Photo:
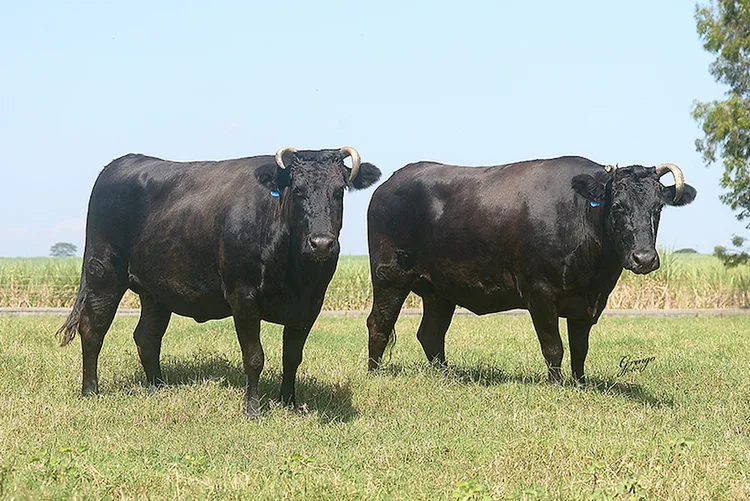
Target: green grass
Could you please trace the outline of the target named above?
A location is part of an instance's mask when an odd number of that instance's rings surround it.
[[[750,266],[727,269],[713,256],[694,254],[674,254],[661,252],[661,269],[644,276],[625,271],[610,298],[609,308],[709,308],[750,307]],[[81,262],[80,258],[40,258],[16,259],[0,258],[0,307],[72,307],[77,292]],[[342,256],[335,275],[329,287],[324,304],[324,310],[365,310],[370,308],[372,295],[368,260],[366,256]],[[129,291],[121,303],[121,307],[139,307],[138,297]],[[409,308],[421,307],[420,299],[412,293],[403,306]]]
[[[397,326],[398,340],[381,375],[367,375],[364,316],[322,316],[311,332],[296,389],[304,410],[288,411],[275,403],[280,383],[281,327],[265,324],[262,335],[267,363],[260,382],[265,406],[263,418],[249,421],[241,415],[242,383],[240,352],[230,320],[198,324],[176,317],[165,338],[162,360],[169,387],[155,392],[148,390],[131,336],[136,318],[118,316],[106,340],[100,361],[100,398],[80,398],[80,346],[58,348],[53,334],[63,318],[0,318],[0,499],[494,499],[750,499],[750,393],[747,354],[750,350],[750,317],[604,319],[594,328],[586,370],[591,384],[584,390],[544,383],[545,366],[528,317],[457,317],[447,335],[450,369],[445,372],[429,368],[414,335],[420,317],[403,317]],[[656,358],[645,371],[616,376],[623,355]]]

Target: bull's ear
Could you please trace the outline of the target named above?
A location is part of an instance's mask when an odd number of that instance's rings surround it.
[[[664,201],[667,205],[677,206],[681,206],[689,204],[696,198],[697,190],[693,187],[691,185],[685,184],[681,198],[678,201],[674,202],[675,187],[673,186],[664,187],[663,191]]]
[[[350,185],[357,190],[366,188],[372,185],[379,180],[381,176],[381,172],[377,167],[372,164],[365,162],[360,164],[359,170],[356,178],[351,181]],[[350,173],[350,168],[346,170]]]
[[[585,198],[589,200],[600,204],[605,202],[606,198],[606,184],[597,179],[593,176],[586,174],[581,174],[573,177],[571,184],[574,191]]]
[[[289,185],[289,169],[281,169],[275,164],[265,164],[258,166],[255,170],[255,176],[258,182],[262,185],[273,191],[281,191]]]

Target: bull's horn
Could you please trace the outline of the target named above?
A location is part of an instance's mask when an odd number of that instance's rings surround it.
[[[283,158],[283,155],[288,152],[295,153],[298,151],[292,147],[282,147],[276,152],[275,157],[277,165],[282,169],[286,169]]]
[[[605,166],[605,171],[612,176],[614,176],[616,171],[618,167],[619,166],[615,165],[610,164],[610,165]]]
[[[355,179],[358,173],[361,161],[360,155],[355,148],[347,146],[340,148],[340,153],[345,154],[344,158],[351,156],[352,160],[352,166],[350,176],[350,180]]]
[[[678,202],[681,198],[683,193],[685,182],[683,173],[677,165],[669,163],[665,163],[656,167],[656,172],[659,177],[660,178],[668,172],[672,172],[675,182],[675,191],[674,202]]]

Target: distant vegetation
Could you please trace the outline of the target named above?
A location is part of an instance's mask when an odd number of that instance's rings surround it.
[[[55,257],[70,257],[75,256],[77,251],[77,247],[71,243],[65,242],[58,242],[50,247],[50,256]]]
[[[714,256],[694,253],[661,253],[661,269],[641,277],[625,270],[609,301],[609,307],[661,309],[678,308],[718,308],[750,306],[750,270],[746,265],[728,269]],[[74,301],[80,276],[81,258],[42,258],[10,259],[0,258],[0,307],[71,307]],[[344,256],[340,260],[338,269],[329,287],[324,306],[325,310],[363,310],[371,307],[371,288],[367,256]],[[129,291],[122,302],[121,307],[138,307],[138,297]],[[410,308],[421,307],[420,299],[412,293],[403,307]]]
[[[674,251],[675,254],[696,254],[698,253],[697,250],[690,248],[685,248],[681,249]]]

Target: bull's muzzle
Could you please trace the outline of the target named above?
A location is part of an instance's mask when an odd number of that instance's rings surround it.
[[[335,236],[331,234],[316,234],[309,237],[306,247],[307,247],[306,251],[315,261],[323,261],[332,257],[337,247],[337,241]]]
[[[628,268],[635,273],[640,274],[646,274],[659,268],[660,264],[658,253],[654,250],[637,250],[631,255],[629,260],[630,262]]]

